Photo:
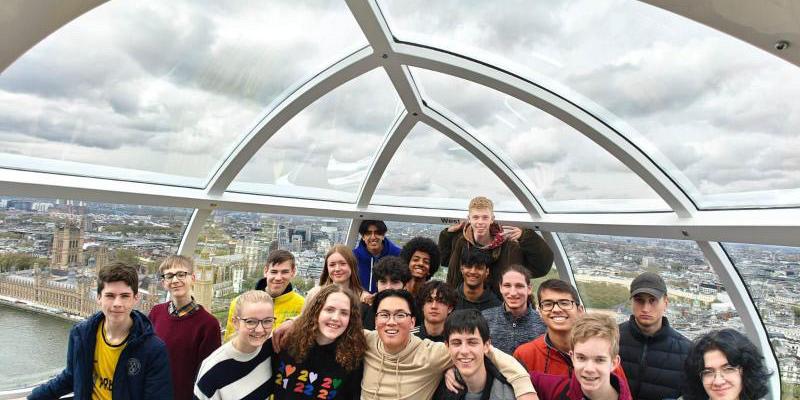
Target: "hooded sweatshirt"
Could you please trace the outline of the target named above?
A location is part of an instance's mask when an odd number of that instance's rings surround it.
[[[305,301],[304,297],[295,291],[290,283],[281,295],[273,299],[275,321],[273,325],[273,329],[278,328],[286,319],[293,318],[299,315],[304,307]],[[230,303],[224,337],[224,342],[229,341],[235,333],[235,329],[232,322],[235,311],[235,306],[238,296],[236,296]],[[263,278],[258,281],[255,290],[266,290],[266,278]]]
[[[134,309],[130,314],[133,321],[125,348],[121,353],[114,372],[112,395],[115,399],[141,400],[150,399],[173,399],[173,391],[167,349],[162,340],[155,336],[150,322],[145,315]],[[57,399],[66,394],[73,392],[75,400],[88,400],[92,398],[93,386],[93,365],[97,333],[100,324],[105,318],[102,312],[98,312],[73,327],[69,335],[66,368],[56,377],[34,389],[27,399]]]
[[[437,343],[411,335],[405,348],[397,354],[390,354],[385,351],[377,331],[364,331],[368,345],[364,362],[364,373],[361,388],[361,400],[385,399],[398,400],[404,399],[423,400],[431,399],[435,392],[445,370],[453,365],[448,351],[444,343]],[[493,350],[488,353],[489,358],[508,381],[518,395],[534,392],[528,373],[521,364],[510,356],[498,350]]]
[[[381,253],[377,256],[373,256],[367,249],[366,244],[363,239],[359,240],[358,245],[353,249],[353,253],[357,260],[358,264],[358,272],[360,281],[364,289],[371,293],[377,293],[377,283],[372,274],[372,267],[382,258],[388,256],[399,256],[401,249],[387,238],[383,238],[383,247]]]

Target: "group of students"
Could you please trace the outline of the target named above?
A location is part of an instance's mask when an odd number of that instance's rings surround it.
[[[139,298],[136,267],[116,262],[98,271],[98,303],[102,311],[75,326],[70,333],[67,366],[61,374],[32,391],[29,399],[54,399],[73,391],[75,399],[492,399],[677,399],[756,399],[766,396],[768,372],[758,351],[742,334],[732,330],[713,331],[692,343],[670,327],[664,314],[668,301],[666,285],[657,274],[643,273],[631,283],[632,317],[618,326],[610,316],[585,312],[574,286],[554,278],[540,283],[534,299],[531,279],[547,274],[553,259],[552,251],[535,231],[495,224],[491,200],[481,196],[470,201],[468,220],[442,230],[438,244],[427,238],[414,238],[401,249],[386,238],[387,226],[381,221],[364,221],[359,228],[361,239],[355,250],[339,244],[328,250],[319,283],[303,298],[290,284],[296,272],[294,256],[284,249],[271,252],[257,287],[232,300],[223,339],[218,321],[192,298],[193,262],[189,257],[169,256],[160,267],[161,280],[171,299],[153,308],[148,318],[133,308]],[[449,267],[446,282],[431,279],[441,265]]]

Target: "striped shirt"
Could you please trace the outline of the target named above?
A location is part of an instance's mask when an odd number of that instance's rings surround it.
[[[273,384],[271,362],[273,354],[272,342],[270,338],[258,349],[252,353],[242,353],[234,348],[232,341],[225,344],[216,350],[207,358],[203,362],[200,368],[194,390],[194,398],[201,400],[266,399],[273,393]]]

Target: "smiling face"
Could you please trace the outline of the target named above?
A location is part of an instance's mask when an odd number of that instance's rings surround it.
[[[376,315],[376,328],[379,337],[387,353],[391,354],[395,354],[401,351],[408,344],[411,329],[415,324],[415,320],[411,313],[408,302],[404,299],[399,297],[386,297],[376,306],[377,314],[384,313],[394,315],[400,312],[407,314],[407,317],[398,321],[396,316],[387,319],[383,319]]]
[[[565,310],[556,304],[551,311],[540,310],[541,317],[547,328],[548,332],[567,334],[571,331],[577,319],[583,312],[583,306],[579,306],[572,303],[570,310]],[[562,300],[575,301],[569,293],[568,293],[547,289],[541,290],[539,304],[547,302],[557,302]]]
[[[593,393],[601,392],[611,386],[610,379],[611,372],[619,363],[619,356],[611,357],[611,344],[607,338],[593,337],[585,341],[575,343],[574,347],[571,354],[575,374],[581,386],[583,393],[591,398]]]
[[[267,290],[271,297],[275,298],[281,295],[286,289],[297,272],[291,259],[283,262],[269,265],[265,267],[264,275],[267,283]]]
[[[476,289],[484,286],[484,284],[489,275],[489,268],[485,265],[471,265],[473,266],[462,265],[460,269],[462,274],[464,285],[469,288]]]
[[[659,298],[647,293],[638,293],[632,299],[632,308],[635,321],[641,330],[648,334],[654,334],[661,328],[662,322],[662,318],[666,311],[668,304],[668,300],[666,295]]]
[[[170,268],[162,270],[161,273],[166,276],[161,280],[162,287],[169,292],[171,297],[179,299],[185,298],[187,296],[191,296],[193,284],[195,280],[195,276],[184,266],[176,265]],[[186,274],[183,278],[179,278],[179,274]],[[166,275],[172,277],[167,280]]]
[[[380,232],[376,225],[369,225],[366,231],[362,236],[362,240],[365,242],[368,252],[374,255],[378,255],[382,252],[383,248],[383,241],[385,234]]]
[[[704,352],[704,370],[708,370],[714,374],[708,379],[702,379],[703,386],[710,400],[735,400],[739,398],[742,390],[742,379],[740,370],[733,371],[724,353],[719,350],[715,349]],[[730,372],[726,373],[725,372],[727,366]]]
[[[131,318],[130,314],[137,302],[139,298],[138,294],[134,295],[132,288],[126,283],[122,281],[106,282],[104,287],[97,298],[97,302],[105,318],[109,323],[116,324],[122,323]]]
[[[339,292],[329,294],[320,312],[317,320],[319,332],[316,339],[317,343],[321,345],[329,344],[333,342],[344,333],[348,326],[350,317],[350,300],[346,294]]]
[[[510,311],[521,310],[526,310],[528,302],[528,297],[531,292],[531,288],[524,275],[511,269],[502,276],[500,288],[500,292],[506,305]]]
[[[428,253],[420,251],[415,251],[411,257],[409,263],[409,267],[411,274],[413,278],[421,280],[425,280],[429,278],[430,274],[430,256]]]
[[[333,252],[328,258],[326,262],[326,267],[330,278],[335,284],[346,285],[352,272],[350,267],[345,258],[337,252]]]
[[[262,323],[258,323],[253,330],[247,327],[246,320],[262,320],[274,318],[273,305],[269,303],[258,302],[254,303],[243,303],[240,312],[235,321],[237,334],[236,341],[240,345],[236,347],[241,351],[249,353],[253,351],[260,346],[270,337],[272,330],[272,323],[265,327]]]
[[[484,357],[488,352],[490,348],[490,341],[483,341],[477,328],[476,327],[473,332],[467,333],[451,332],[446,344],[453,363],[461,375],[465,378],[471,377],[485,369]]]
[[[468,216],[469,222],[472,227],[475,238],[486,237],[489,235],[489,229],[494,220],[493,210],[487,208],[480,208],[476,209],[470,209]]]
[[[425,302],[422,308],[424,320],[430,324],[442,324],[453,309],[453,307],[443,303],[437,293],[439,290],[433,289]]]

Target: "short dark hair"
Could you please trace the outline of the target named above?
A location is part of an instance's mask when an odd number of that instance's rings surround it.
[[[430,280],[432,281],[425,282],[418,291],[416,300],[418,305],[421,307],[427,302],[434,290],[436,291],[436,300],[441,302],[449,306],[455,307],[458,301],[458,294],[456,290],[445,282],[438,280]]]
[[[403,261],[400,257],[394,256],[387,256],[380,259],[377,264],[373,267],[373,276],[375,281],[383,279],[391,281],[401,281],[404,285],[411,280],[411,276],[408,264]]]
[[[282,249],[278,249],[269,253],[266,263],[267,268],[272,265],[283,263],[287,261],[291,261],[292,268],[295,268],[295,263],[296,263],[294,255],[290,252],[286,250]]]
[[[414,237],[404,245],[400,254],[400,257],[408,264],[416,251],[425,252],[430,258],[430,263],[429,278],[437,272],[440,266],[440,254],[438,246],[433,240],[425,237]]]
[[[488,323],[479,310],[475,309],[463,309],[455,311],[449,315],[445,322],[444,329],[445,344],[449,341],[451,334],[456,333],[465,333],[469,334],[474,332],[476,327],[484,343],[491,339]]]
[[[103,266],[98,270],[97,294],[99,296],[107,283],[118,282],[123,282],[131,287],[134,295],[138,294],[138,274],[136,266],[135,266],[122,262],[117,261]]]
[[[492,260],[490,255],[485,252],[481,251],[478,247],[474,246],[464,246],[461,253],[460,266],[469,266],[484,265],[488,267]]]
[[[548,279],[540,284],[537,290],[537,297],[536,301],[539,302],[541,301],[541,293],[545,290],[549,290],[564,293],[568,293],[572,298],[576,306],[580,306],[580,299],[577,291],[572,285],[567,282],[560,279]]]
[[[376,294],[373,303],[373,309],[376,313],[379,309],[380,303],[385,299],[391,297],[398,297],[406,301],[409,307],[409,311],[413,314],[415,310],[415,302],[412,294],[408,291],[404,289],[387,289]]]
[[[388,230],[387,226],[383,221],[379,220],[364,220],[360,223],[358,231],[360,235],[364,235],[367,231],[371,225],[375,225],[376,229],[377,229],[379,234],[385,235]]]
[[[739,398],[758,399],[765,397],[769,390],[767,383],[771,374],[766,368],[763,357],[756,347],[741,333],[733,329],[725,329],[712,331],[702,336],[695,341],[690,349],[684,364],[684,371],[688,381],[684,395],[687,400],[708,399],[708,396],[703,386],[700,373],[705,368],[704,357],[705,353],[712,350],[718,350],[724,353],[730,365],[742,368],[742,392]]]

